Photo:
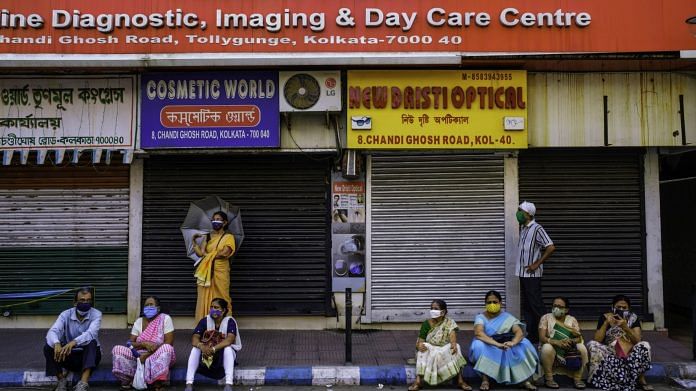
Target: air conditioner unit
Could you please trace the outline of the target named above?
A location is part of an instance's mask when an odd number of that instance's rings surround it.
[[[280,92],[280,112],[286,112],[338,111],[342,110],[341,101],[341,84],[340,71],[310,71],[306,72],[279,72]]]

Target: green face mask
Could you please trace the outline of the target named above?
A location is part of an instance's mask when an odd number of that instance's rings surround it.
[[[526,221],[526,217],[523,211],[517,211],[516,214],[516,218],[519,223],[520,224],[524,224]]]

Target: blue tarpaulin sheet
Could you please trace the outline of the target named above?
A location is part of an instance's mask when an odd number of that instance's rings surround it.
[[[15,293],[0,293],[0,299],[25,299],[38,298],[66,293],[72,289],[61,289],[59,290],[48,290],[35,292]]]

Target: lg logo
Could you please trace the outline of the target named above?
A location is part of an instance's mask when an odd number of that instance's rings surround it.
[[[332,77],[330,77],[325,80],[325,86],[330,89],[331,89],[335,88],[337,83],[335,79]]]
[[[327,88],[326,92],[326,96],[335,96],[336,94],[335,88],[337,84],[336,79],[332,77],[330,77],[325,80],[325,87]]]

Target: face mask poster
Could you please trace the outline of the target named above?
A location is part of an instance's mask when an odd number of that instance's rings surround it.
[[[204,73],[156,73],[143,75],[141,79],[141,134],[140,147],[144,149],[167,148],[257,148],[280,147],[279,123],[278,72],[206,72]]]

